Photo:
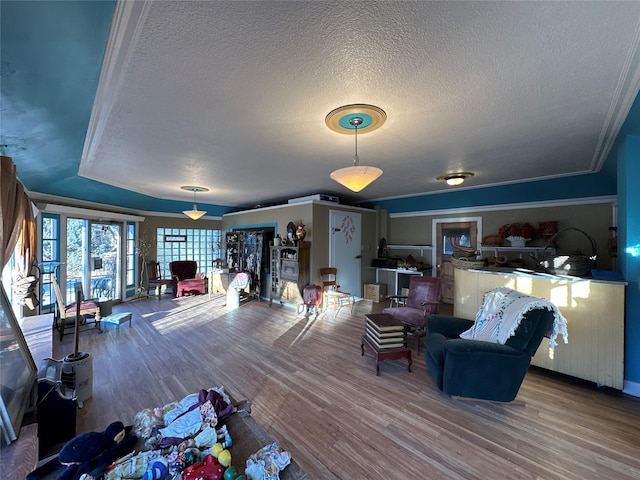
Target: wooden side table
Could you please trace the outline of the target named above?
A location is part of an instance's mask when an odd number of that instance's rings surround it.
[[[411,348],[378,349],[369,339],[366,335],[362,335],[361,340],[361,355],[364,356],[366,349],[374,355],[376,363],[376,376],[378,376],[380,372],[380,362],[387,359],[394,360],[405,358],[408,360],[408,371],[411,372],[412,360]]]

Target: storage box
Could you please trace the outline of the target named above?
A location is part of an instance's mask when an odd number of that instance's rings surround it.
[[[323,194],[317,194],[308,196],[289,199],[288,202],[290,204],[297,203],[301,203],[309,201],[326,201],[335,203],[339,203],[339,198],[335,196]]]
[[[364,284],[364,298],[371,301],[376,302],[384,301],[387,295],[387,284]]]

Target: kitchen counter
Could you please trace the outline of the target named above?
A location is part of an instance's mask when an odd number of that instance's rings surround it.
[[[624,280],[601,278],[603,277],[579,277],[567,275],[557,275],[540,271],[537,271],[525,268],[501,267],[485,267],[471,270],[488,274],[493,274],[502,275],[506,274],[525,277],[541,278],[570,281],[586,281],[596,283],[627,285],[629,283]]]
[[[530,270],[499,267],[488,267],[476,270],[455,269],[455,290],[454,315],[463,318],[474,319],[481,305],[484,293],[498,287],[508,287],[526,294],[546,299],[555,304],[567,320],[569,340],[566,345],[560,338],[552,359],[549,354],[548,339],[544,339],[532,361],[533,365],[595,382],[598,386],[609,386],[621,390],[623,386],[624,366],[624,317],[626,281],[622,281],[554,275]]]

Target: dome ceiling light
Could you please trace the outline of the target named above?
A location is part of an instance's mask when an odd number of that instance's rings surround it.
[[[474,174],[470,172],[458,172],[437,177],[437,181],[445,181],[448,185],[452,186],[456,186],[462,184],[465,180],[474,176]]]

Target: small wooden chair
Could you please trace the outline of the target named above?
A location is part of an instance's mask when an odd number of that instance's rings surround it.
[[[54,327],[59,330],[61,341],[65,332],[65,328],[71,323],[66,320],[72,318],[75,322],[77,311],[77,304],[75,303],[65,306],[64,299],[55,275],[52,280],[56,298],[58,314],[55,318]],[[97,329],[101,333],[101,322],[100,309],[97,303],[92,300],[82,300],[80,304],[79,314],[81,318],[80,322],[83,326],[91,323],[95,323]],[[87,322],[84,316],[94,316],[94,322]]]
[[[348,306],[351,312],[353,308],[352,294],[345,292],[339,291],[340,286],[337,282],[337,268],[331,267],[321,268],[320,273],[322,279],[323,295],[323,310],[330,308],[336,313],[344,306]]]
[[[148,280],[147,297],[149,296],[149,292],[152,288],[158,292],[158,298],[161,299],[162,287],[165,286],[173,286],[173,278],[164,279],[161,277],[160,266],[158,262],[152,260],[147,262],[147,270]]]

